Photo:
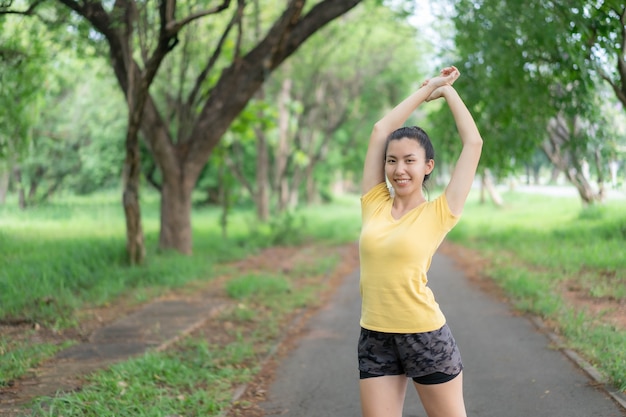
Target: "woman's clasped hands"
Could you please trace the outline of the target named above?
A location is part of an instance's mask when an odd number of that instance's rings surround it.
[[[449,66],[441,70],[439,75],[433,78],[425,80],[420,87],[428,86],[434,89],[433,90],[426,100],[428,102],[439,98],[443,96],[444,91],[445,87],[450,86],[459,78],[460,74],[459,70],[454,66]]]

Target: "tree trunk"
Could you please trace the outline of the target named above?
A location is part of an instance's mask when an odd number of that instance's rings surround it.
[[[139,140],[139,132],[144,104],[147,97],[147,86],[144,86],[138,69],[130,57],[130,52],[127,52],[128,56],[126,58],[129,67],[128,72],[128,83],[127,100],[129,116],[125,143],[126,153],[123,172],[123,192],[122,201],[126,219],[127,249],[128,258],[131,265],[137,265],[143,263],[146,254],[145,243],[141,220],[141,213],[139,201],[139,194],[141,171],[141,164]]]
[[[192,202],[191,197],[193,186],[181,187],[178,181],[168,180],[163,182],[163,188],[161,202],[161,223],[159,243],[160,250],[175,250],[188,255],[192,254],[192,240],[191,217]]]
[[[256,175],[257,187],[256,194],[257,216],[261,222],[266,222],[269,218],[269,150],[266,135],[262,132],[258,132],[260,133],[257,137],[257,170]]]
[[[493,177],[489,169],[484,169],[482,180],[483,187],[488,193],[491,199],[495,206],[500,207],[504,206],[503,200],[501,196],[496,189],[493,181]]]
[[[306,196],[308,204],[313,204],[318,201],[318,197],[316,185],[314,180],[313,169],[313,164],[311,164],[307,167],[306,176]]]
[[[15,180],[16,187],[18,191],[18,207],[22,210],[26,210],[26,197],[22,178],[22,174],[20,166],[16,165],[13,169],[13,176]]]
[[[556,184],[561,173],[561,171],[557,166],[553,166],[552,170],[551,168],[551,173],[549,183],[552,184]]]
[[[4,205],[6,202],[6,197],[8,193],[9,182],[10,174],[8,170],[0,172],[0,205]]]
[[[533,170],[532,168],[533,174],[533,184],[535,185],[539,185],[540,183],[540,166],[533,166]]]
[[[548,137],[542,145],[542,149],[552,164],[562,172],[571,184],[575,186],[584,205],[590,205],[597,201],[601,201],[603,192],[595,193],[592,188],[583,171],[580,161],[584,155],[576,154],[572,149],[576,148],[566,146],[572,139],[572,131],[576,132],[578,119],[574,118],[571,123],[572,127],[568,126],[567,121],[563,116],[559,115],[550,121],[548,128]]]
[[[35,197],[39,187],[41,181],[45,173],[45,170],[43,166],[37,166],[33,175],[31,176],[30,181],[28,193],[26,197],[27,201],[31,203],[35,201]]]
[[[284,177],[279,180],[279,192],[277,210],[280,213],[284,211],[288,208],[290,195],[289,190],[289,183],[288,178]]]
[[[604,199],[605,195],[605,177],[603,163],[603,159],[600,150],[596,148],[594,155],[594,159],[597,176],[598,194],[598,199],[601,203]]]
[[[279,213],[287,209],[289,197],[289,187],[288,180],[285,175],[286,170],[289,157],[289,146],[288,142],[289,136],[289,129],[290,113],[287,107],[287,104],[290,98],[290,93],[292,85],[292,81],[289,77],[283,80],[280,94],[278,100],[278,109],[279,113],[278,118],[278,143],[276,151],[274,177],[274,189],[276,189],[278,194],[278,203],[277,205]]]
[[[269,146],[266,134],[258,125],[255,129],[257,141],[256,142],[256,190],[254,193],[254,198],[256,203],[257,215],[258,221],[265,222],[269,221],[270,195],[269,166]],[[265,92],[262,86],[257,93],[259,100],[263,101],[265,97]],[[261,121],[265,118],[264,110],[260,110],[258,116]],[[255,10],[258,11],[258,4],[255,3]],[[257,17],[257,25],[259,24],[258,15]]]
[[[131,265],[141,264],[144,260],[146,255],[144,236],[141,221],[141,213],[139,201],[139,193],[141,169],[140,156],[140,150],[138,138],[138,124],[129,123],[126,139],[126,155],[124,163],[123,176],[123,193],[122,200],[126,221],[127,245],[127,252],[129,259]]]
[[[218,170],[218,184],[219,182],[217,200],[221,207],[222,211],[220,218],[220,224],[222,232],[222,238],[226,239],[228,235],[228,222],[230,210],[230,194],[231,186],[230,181],[226,181],[226,172],[227,167],[226,163],[221,163]]]
[[[123,179],[123,195],[122,200],[126,220],[127,242],[127,249],[130,265],[140,264],[145,260],[145,244],[141,221],[141,213],[139,201],[140,159],[140,153],[138,140],[128,139],[131,135],[130,132],[127,136],[126,147],[126,157],[124,162]]]
[[[568,168],[568,166],[563,166],[564,172],[570,183],[574,185],[577,190],[580,197],[582,201],[584,206],[591,205],[596,199],[595,194],[591,187],[589,183],[584,176],[582,172],[575,170],[577,169]]]

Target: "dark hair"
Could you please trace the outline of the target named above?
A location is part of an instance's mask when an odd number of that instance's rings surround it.
[[[394,131],[388,136],[385,148],[385,158],[386,160],[389,143],[393,140],[399,140],[405,138],[416,140],[425,151],[426,161],[434,160],[435,156],[434,148],[428,134],[421,128],[417,126],[411,126],[409,127],[402,127]],[[424,178],[424,182],[428,180],[431,174],[426,174]]]

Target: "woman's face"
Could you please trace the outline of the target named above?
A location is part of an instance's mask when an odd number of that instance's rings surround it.
[[[415,140],[406,138],[390,141],[388,145],[385,166],[385,174],[392,185],[396,195],[401,196],[409,195],[415,192],[421,193],[422,186],[425,175],[430,174],[434,167],[434,162],[432,159],[427,161],[424,148]]]

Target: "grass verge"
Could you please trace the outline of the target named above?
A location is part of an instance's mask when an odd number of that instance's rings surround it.
[[[311,208],[278,216],[265,224],[257,222],[253,209],[236,209],[230,214],[226,237],[220,226],[221,211],[216,207],[195,206],[192,215],[194,255],[185,256],[174,253],[159,253],[157,249],[159,221],[158,196],[147,192],[142,195],[143,224],[148,254],[145,264],[138,267],[127,267],[125,251],[125,222],[118,194],[104,194],[87,197],[67,197],[60,201],[22,211],[10,202],[0,207],[0,288],[0,355],[2,362],[0,387],[8,385],[10,381],[53,355],[65,342],[63,333],[73,328],[73,339],[81,338],[78,330],[91,310],[122,302],[126,306],[138,305],[175,289],[205,284],[223,273],[222,264],[249,256],[272,245],[297,245],[306,242],[317,242],[321,244],[337,244],[356,240],[359,228],[358,199],[352,198],[330,208]],[[34,328],[45,329],[49,334],[60,335],[41,342],[41,334],[30,337]],[[6,335],[10,335],[12,342],[8,344]],[[309,264],[301,268],[315,268]],[[329,260],[320,260],[322,266]]]
[[[296,262],[290,265],[292,271],[309,271],[305,272],[284,274],[282,265],[240,275],[234,275],[223,284],[226,292],[233,299],[232,305],[201,328],[164,352],[152,352],[91,375],[80,391],[48,398],[38,398],[31,406],[30,416],[176,416],[189,415],[218,416],[231,406],[232,392],[237,385],[250,381],[261,368],[272,348],[283,338],[292,319],[300,311],[307,311],[322,304],[330,280],[346,274],[338,266],[341,260],[335,246],[318,246],[311,248],[306,247],[291,251]],[[323,270],[318,265],[320,259],[334,259],[332,263],[327,261]],[[352,266],[357,256],[353,255]],[[244,409],[246,404],[237,404]]]

